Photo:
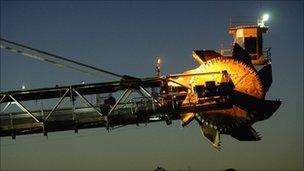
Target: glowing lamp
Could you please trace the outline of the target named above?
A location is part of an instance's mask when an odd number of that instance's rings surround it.
[[[157,60],[157,61],[158,66],[161,62],[161,59],[159,57]]]
[[[265,25],[265,21],[269,20],[270,16],[269,14],[264,14],[258,21],[258,25],[262,27],[266,26]]]
[[[262,21],[267,21],[269,18],[269,14],[264,14],[262,17]]]

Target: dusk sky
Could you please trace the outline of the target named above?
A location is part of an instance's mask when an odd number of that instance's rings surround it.
[[[18,136],[15,141],[10,137],[1,138],[1,161],[0,170],[141,170],[152,170],[159,166],[172,170],[192,169],[201,170],[223,170],[231,167],[240,170],[303,170],[303,5],[303,1],[187,1],[164,2],[156,1],[142,2],[121,1],[117,2],[107,1],[7,1],[1,0],[1,37],[16,42],[120,74],[126,74],[142,78],[154,76],[156,56],[162,57],[162,74],[179,73],[199,65],[190,55],[193,49],[205,49],[218,50],[222,45],[230,49],[232,39],[228,32],[229,16],[250,16],[258,19],[263,13],[269,13],[270,19],[266,23],[270,28],[264,39],[265,47],[271,47],[273,76],[273,83],[265,99],[273,100],[278,99],[282,100],[282,105],[270,119],[252,125],[263,137],[261,141],[253,142],[241,142],[226,135],[221,136],[222,148],[220,152],[214,149],[207,140],[202,137],[199,125],[194,122],[184,129],[178,120],[167,126],[164,122],[138,126],[132,125],[108,132],[104,128],[81,130],[75,135],[73,131],[50,133],[48,139],[41,134]],[[25,85],[28,89],[78,84],[82,81],[94,83],[105,80],[71,70],[27,58],[1,49],[1,82],[0,86],[1,92],[20,89],[21,85]]]

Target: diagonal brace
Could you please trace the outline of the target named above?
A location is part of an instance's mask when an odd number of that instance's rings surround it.
[[[1,113],[5,111],[12,103],[13,102],[8,102],[5,106],[1,112]]]
[[[28,109],[19,102],[11,95],[8,96],[16,103],[16,104],[19,108],[28,114],[38,123],[40,122]]]
[[[125,90],[123,94],[122,94],[118,100],[108,113],[107,117],[108,116],[114,111],[114,110],[121,101],[123,101],[131,94],[132,90],[129,88]]]
[[[144,87],[140,86],[139,85],[140,91],[141,93],[145,93],[143,95],[145,94],[147,97],[152,98],[153,101],[155,102],[160,106],[162,106],[162,104],[148,92]]]
[[[6,94],[4,95],[3,96],[0,101],[0,103],[3,101],[6,96]]]
[[[67,89],[63,96],[61,98],[53,108],[50,112],[45,118],[45,121],[47,121],[47,120],[50,116],[57,108],[63,100],[68,92],[69,92],[69,89]]]
[[[86,98],[73,88],[73,91],[85,102],[88,106],[92,108],[102,117],[105,115],[103,114],[92,105]]]

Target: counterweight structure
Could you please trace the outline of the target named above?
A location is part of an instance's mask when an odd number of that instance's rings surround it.
[[[181,120],[184,127],[194,120],[200,124],[202,133],[216,148],[220,149],[220,134],[227,134],[241,141],[252,141],[261,140],[260,135],[250,126],[256,122],[267,119],[279,108],[281,101],[265,100],[265,96],[272,83],[271,62],[270,55],[263,53],[262,36],[269,28],[264,25],[231,26],[229,30],[233,37],[233,48],[227,51],[222,49],[218,52],[211,50],[195,50],[192,54],[199,64],[197,68],[189,70],[181,74],[161,76],[160,72],[159,60],[157,66],[157,76],[148,78],[138,78],[125,75],[120,75],[71,60],[7,40],[1,38],[1,48],[16,52],[28,57],[44,61],[96,75],[107,74],[119,78],[119,81],[90,84],[84,84],[29,90],[12,91],[0,93],[0,103],[4,106],[1,110],[0,121],[0,136],[11,136],[16,139],[16,135],[38,133],[48,136],[48,132],[71,130],[76,132],[80,129],[99,127],[104,127],[108,130],[131,124],[144,124],[163,121],[167,124],[171,124],[173,120]],[[35,103],[53,98],[56,103],[48,109],[43,108],[33,109],[23,103],[28,101]],[[19,111],[9,111],[9,108],[14,105],[18,107]],[[262,69],[258,71],[254,65],[261,65]]]

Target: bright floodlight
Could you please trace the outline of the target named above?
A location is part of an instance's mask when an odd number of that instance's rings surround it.
[[[159,57],[157,60],[157,61],[158,66],[161,62],[161,59]]]
[[[25,85],[22,85],[21,88],[23,90],[26,88]]]
[[[259,19],[258,20],[258,25],[262,27],[265,27],[265,23],[269,18],[270,17],[269,14],[265,14]]]
[[[262,17],[262,21],[267,21],[269,18],[269,14],[264,14]]]

